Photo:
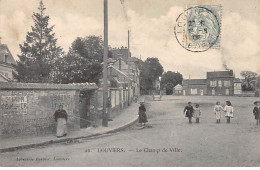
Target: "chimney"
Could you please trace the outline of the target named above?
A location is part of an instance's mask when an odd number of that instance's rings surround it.
[[[119,59],[119,69],[121,72],[121,56]]]

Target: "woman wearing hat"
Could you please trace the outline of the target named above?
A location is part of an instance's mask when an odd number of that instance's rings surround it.
[[[260,119],[259,121],[260,115],[260,101],[256,101],[255,103],[254,101],[255,108],[254,106],[253,113],[257,122],[257,126],[260,122],[259,123]]]
[[[144,112],[146,112],[146,108],[145,107],[144,102],[140,102],[139,111],[138,113],[139,117],[139,123],[141,123],[141,127],[143,124],[145,127],[145,123],[148,122],[147,119],[146,113]]]

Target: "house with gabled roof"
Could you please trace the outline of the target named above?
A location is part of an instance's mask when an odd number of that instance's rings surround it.
[[[1,37],[0,39],[0,81],[3,82],[13,81],[14,79],[13,75],[13,71],[15,71],[15,68],[16,62],[13,57],[11,53],[6,44],[2,44],[1,41]]]

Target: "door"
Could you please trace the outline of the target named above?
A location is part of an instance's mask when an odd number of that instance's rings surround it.
[[[226,89],[225,91],[226,95],[229,95],[229,89]]]
[[[212,89],[212,95],[215,95],[215,89]]]
[[[183,90],[183,94],[185,97],[186,93],[185,95],[185,90]]]
[[[80,128],[88,128],[86,127],[90,126],[90,100],[89,95],[87,95],[83,97],[80,97],[79,107],[80,119]]]
[[[203,89],[200,89],[200,95],[203,96]]]

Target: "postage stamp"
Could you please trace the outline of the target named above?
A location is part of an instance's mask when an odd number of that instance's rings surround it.
[[[220,5],[187,5],[187,9],[182,13],[178,17],[176,20],[176,24],[174,28],[174,32],[177,40],[180,45],[187,50],[193,52],[201,52],[206,51],[211,48],[220,48],[220,42],[221,20],[221,9],[222,9]]]

